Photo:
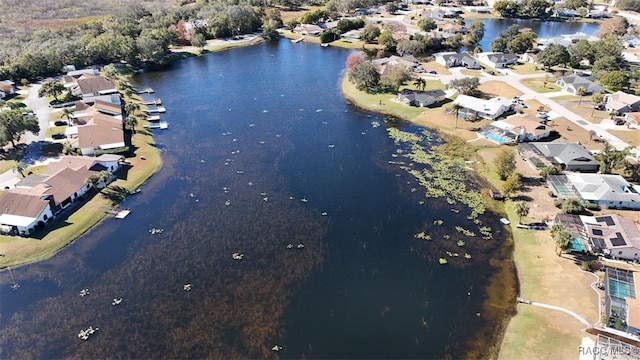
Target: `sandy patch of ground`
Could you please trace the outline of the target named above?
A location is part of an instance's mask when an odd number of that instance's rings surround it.
[[[521,96],[523,93],[516,89],[500,81],[489,81],[483,83],[479,85],[478,89],[485,94],[491,97],[496,97],[501,96],[509,99],[515,96]]]

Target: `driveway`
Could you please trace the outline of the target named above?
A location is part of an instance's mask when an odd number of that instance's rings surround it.
[[[38,92],[42,84],[32,84],[28,90],[28,97],[22,102],[35,113],[38,119],[40,130],[39,134],[35,135],[28,132],[22,137],[21,141],[27,143],[31,143],[31,142],[45,139],[46,133],[50,123],[51,109],[46,98],[42,98],[38,97]]]

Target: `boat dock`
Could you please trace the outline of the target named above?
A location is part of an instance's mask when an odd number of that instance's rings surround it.
[[[296,43],[300,42],[304,40],[304,36],[297,39],[291,41],[295,43]]]
[[[143,89],[137,89],[135,90],[137,94],[149,94],[154,93],[154,90],[151,88],[147,88]]]
[[[144,109],[141,111],[148,113],[165,113],[166,111],[166,109],[161,105],[160,105],[153,108],[150,108]]]
[[[149,121],[160,121],[160,116],[158,115],[150,115],[152,116],[147,116],[146,120]]]
[[[115,209],[111,210],[108,210],[104,211],[108,214],[113,215],[117,219],[123,219],[128,216],[131,212],[131,210],[129,209]]]
[[[160,98],[156,98],[151,101],[145,102],[143,102],[143,104],[148,106],[149,105],[161,105],[162,103],[162,102]]]
[[[165,130],[163,129],[168,129],[169,123],[165,121],[162,121],[158,122],[154,122],[150,124],[145,125],[142,127],[149,129],[160,129]]]

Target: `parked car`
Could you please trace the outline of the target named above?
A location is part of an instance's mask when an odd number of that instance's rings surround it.
[[[495,72],[493,71],[488,71],[487,73],[490,75],[495,75]]]
[[[56,139],[57,140],[61,139],[65,139],[66,137],[64,133],[55,133],[53,134],[52,135],[52,139]]]
[[[68,122],[64,120],[58,120],[54,122],[54,125],[57,126],[64,126],[68,125]]]
[[[549,116],[547,112],[538,112],[536,116],[539,118],[543,119],[547,119]]]
[[[429,74],[437,74],[437,71],[433,70],[431,70],[430,69]]]

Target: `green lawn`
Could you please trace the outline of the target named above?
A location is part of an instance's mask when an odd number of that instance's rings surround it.
[[[544,77],[524,79],[520,80],[522,84],[539,93],[545,93],[554,92],[562,90],[561,86],[556,85],[555,82],[556,78],[552,76],[548,77]]]
[[[528,63],[519,63],[511,67],[510,69],[516,73],[525,75],[526,74],[531,74],[538,73],[543,74],[546,72],[542,69],[538,68],[537,64],[530,63],[526,62]]]

